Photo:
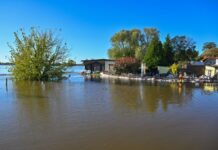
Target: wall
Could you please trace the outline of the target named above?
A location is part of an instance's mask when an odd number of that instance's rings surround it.
[[[186,68],[180,68],[176,71],[179,73],[180,71],[183,75],[185,72],[188,76],[192,76],[193,75],[198,77],[201,76],[205,74],[205,66],[195,65],[193,65],[187,64]]]
[[[212,77],[216,74],[216,70],[215,67],[207,66],[205,68],[205,75],[211,77]]]
[[[158,66],[159,75],[160,74],[165,74],[169,72],[170,68],[171,67],[162,66]]]
[[[216,59],[216,61],[215,65],[218,65],[218,59]]]
[[[105,70],[106,72],[110,72],[114,70],[109,70],[109,66],[112,65],[116,64],[115,63],[114,61],[105,61]]]

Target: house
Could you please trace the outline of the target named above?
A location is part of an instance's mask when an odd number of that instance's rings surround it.
[[[115,61],[110,59],[93,59],[91,60],[82,60],[83,63],[85,67],[85,70],[88,70],[92,72],[90,73],[97,72],[110,72],[110,73],[114,72],[114,67]]]
[[[213,77],[218,74],[218,48],[213,48],[205,51],[203,53],[200,57],[200,60],[202,61],[194,61],[187,63],[180,69],[179,68],[179,72],[186,73],[188,75],[192,75],[199,76],[204,75],[209,77]]]
[[[205,65],[205,75],[211,77],[213,77],[218,74],[218,48],[211,48],[213,49],[209,49],[204,52],[201,56],[201,58],[203,61]]]
[[[213,77],[218,74],[218,57],[212,57],[204,59],[204,62],[206,66],[205,67],[205,75],[209,77]]]

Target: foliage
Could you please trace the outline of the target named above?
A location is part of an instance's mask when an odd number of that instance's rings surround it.
[[[161,63],[163,66],[167,66],[172,65],[174,61],[173,58],[174,54],[173,52],[173,48],[171,42],[170,36],[168,34],[165,39],[165,41],[163,45],[163,58]]]
[[[166,66],[172,65],[174,62],[178,63],[178,62],[195,60],[198,55],[198,51],[196,51],[196,46],[195,42],[191,39],[184,36],[176,36],[171,39],[169,35],[167,35],[163,44],[163,46],[159,38],[159,31],[155,28],[144,28],[143,32],[137,29],[129,30],[123,30],[115,34],[111,39],[112,47],[108,50],[108,54],[110,58],[115,59],[126,57],[133,57],[140,61],[145,63],[149,70],[156,69],[157,65]]]
[[[66,64],[68,66],[72,66],[76,65],[76,62],[73,60],[69,59]]]
[[[198,54],[197,50],[196,52],[196,47],[195,42],[194,42],[190,39],[185,36],[175,36],[171,41],[174,53],[174,60],[175,62],[184,61],[190,61],[196,58],[197,58]]]
[[[172,74],[175,75],[176,75],[178,67],[178,64],[175,64],[175,63],[171,65],[170,69]]]
[[[153,69],[154,68],[158,65],[159,65],[162,60],[163,56],[162,58],[162,44],[158,37],[156,35],[152,40],[147,49],[144,57],[144,62],[149,69]]]
[[[62,44],[62,41],[55,37],[53,31],[40,31],[35,28],[30,28],[30,34],[28,35],[21,29],[20,31],[14,32],[15,42],[15,46],[10,46],[11,50],[11,62],[15,64],[11,69],[13,74],[16,79],[25,80],[54,80],[61,79],[64,73],[65,65],[61,65],[65,62],[67,49],[66,44]]]
[[[204,43],[203,47],[203,51],[205,51],[211,49],[218,47],[217,46],[215,42],[207,42],[205,43]]]
[[[113,59],[115,59],[125,57],[134,57],[139,60],[142,61],[144,57],[145,53],[145,52],[153,37],[158,36],[158,32],[157,29],[153,28],[145,28],[144,30],[144,34],[139,30],[138,29],[128,30],[122,30],[114,35],[111,39],[112,46],[108,51],[108,56]]]
[[[109,57],[114,59],[124,57],[135,57],[136,52],[134,52],[138,49],[140,49],[143,44],[143,35],[142,35],[140,30],[134,29],[132,30],[123,30],[117,33],[111,38],[112,48],[109,49],[108,52]]]
[[[145,37],[145,41],[147,46],[148,48],[148,46],[151,42],[154,37],[158,37],[159,35],[159,31],[155,28],[144,28]]]
[[[213,49],[209,49],[203,52],[204,53],[200,56],[203,58],[214,57],[218,57],[218,48],[211,48]]]
[[[114,68],[116,72],[116,74],[127,73],[138,73],[140,65],[140,63],[136,58],[132,57],[125,57],[117,59],[115,63]]]

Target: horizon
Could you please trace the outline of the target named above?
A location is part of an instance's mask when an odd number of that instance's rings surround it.
[[[114,0],[103,2],[99,0],[88,1],[84,0],[83,2],[76,0],[72,1],[50,0],[43,1],[43,0],[34,1],[22,0],[9,0],[0,2],[0,18],[1,22],[0,31],[0,62],[7,62],[10,55],[7,43],[13,44],[13,33],[22,27],[26,31],[28,31],[30,27],[39,27],[43,30],[49,29],[54,30],[61,29],[60,36],[63,41],[66,42],[70,51],[69,57],[79,63],[83,60],[88,59],[99,59],[107,58],[107,51],[110,47],[110,38],[117,32],[124,29],[126,30],[136,28],[141,30],[145,27],[156,27],[160,32],[160,38],[162,42],[167,34],[169,34],[173,37],[177,35],[184,35],[192,39],[196,42],[197,49],[200,54],[204,42],[214,42],[218,44],[218,13],[216,10],[218,4],[215,0],[193,1],[185,0],[181,2],[170,2],[169,0],[162,2],[161,0],[149,1],[137,0],[126,3],[121,1],[118,2]]]

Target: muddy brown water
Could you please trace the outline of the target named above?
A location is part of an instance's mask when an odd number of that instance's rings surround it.
[[[0,77],[0,150],[188,150],[218,150],[218,94],[216,85],[194,85],[162,84],[120,81],[112,80],[90,81],[78,75],[73,75],[70,79],[59,82],[17,82],[9,79],[7,89],[5,85],[5,77]]]

